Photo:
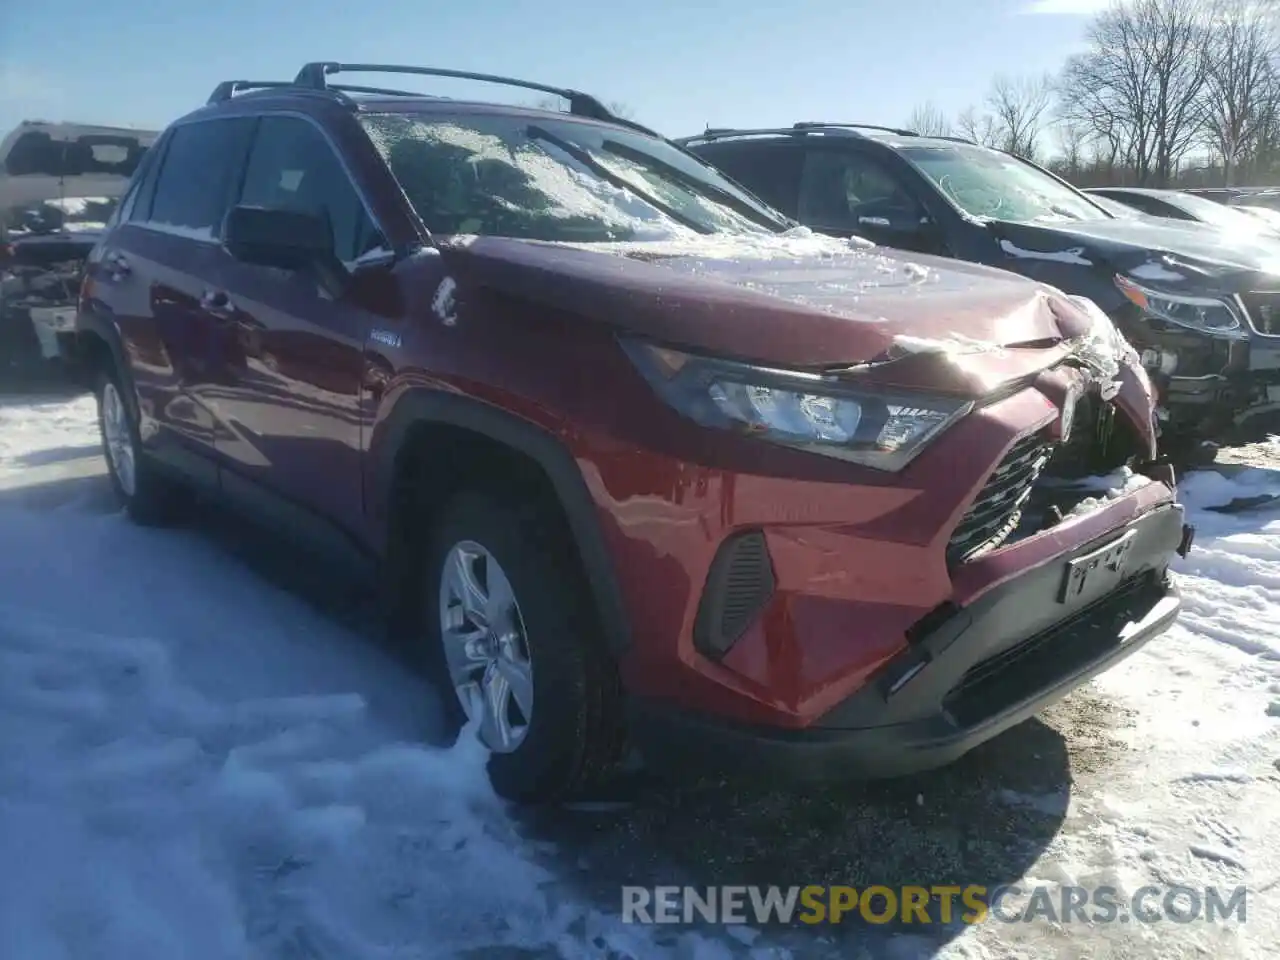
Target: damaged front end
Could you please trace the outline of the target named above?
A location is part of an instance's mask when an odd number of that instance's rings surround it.
[[[1042,375],[1037,386],[1056,401],[1061,413],[1057,421],[1019,438],[1005,454],[951,535],[947,551],[948,565],[965,563],[991,551],[1048,530],[1069,519],[1086,514],[1153,482],[1176,486],[1172,468],[1158,460],[1152,386],[1138,363],[1138,355],[1092,301],[1071,297],[1093,320],[1089,333],[1076,339],[1065,359]],[[1190,548],[1189,536],[1182,550]]]
[[[1280,428],[1280,277],[1269,278],[1256,273],[1228,277],[1209,275],[1166,257],[1160,264],[1146,264],[1114,278],[1126,301],[1114,318],[1136,348],[1160,399],[1157,410],[1163,446],[1173,454],[1204,441],[1226,444],[1256,440]]]
[[[39,238],[48,242],[27,242],[15,244],[0,281],[0,325],[3,329],[3,364],[11,371],[30,372],[60,357],[60,341],[74,331],[78,295],[91,242],[83,237],[73,241],[59,238]]]

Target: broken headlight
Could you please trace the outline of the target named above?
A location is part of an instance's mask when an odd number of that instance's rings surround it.
[[[891,472],[901,471],[929,442],[973,409],[973,403],[953,398],[854,389],[824,374],[767,368],[733,361],[703,357],[634,340],[622,340],[625,351],[666,403],[702,426],[728,429],[777,443]]]
[[[1169,323],[1210,335],[1231,338],[1239,338],[1247,336],[1241,318],[1230,302],[1215,298],[1159,291],[1148,288],[1122,275],[1116,275],[1115,282],[1120,291],[1146,314]]]

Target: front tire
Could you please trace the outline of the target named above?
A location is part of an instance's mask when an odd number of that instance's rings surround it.
[[[142,452],[136,408],[113,371],[104,370],[99,372],[96,383],[100,433],[111,485],[119,503],[134,522],[144,526],[159,526],[171,523],[179,516],[184,492],[173,480],[159,474],[151,460]]]
[[[536,505],[522,510],[490,497],[464,493],[444,508],[429,538],[423,564],[421,624],[450,718],[459,729],[468,718],[477,722],[480,737],[490,752],[489,777],[496,792],[507,799],[530,803],[568,799],[600,781],[617,763],[621,750],[621,696],[613,665],[605,651],[586,589],[563,539]]]

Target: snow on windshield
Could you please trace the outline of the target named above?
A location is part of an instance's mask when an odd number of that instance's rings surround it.
[[[676,240],[717,232],[769,232],[722,202],[717,194],[730,188],[713,183],[708,173],[679,168],[670,158],[662,157],[663,143],[622,131],[550,119],[529,123],[510,117],[475,116],[462,119],[418,119],[408,116],[382,115],[363,118],[366,129],[429,230],[440,235],[473,234],[553,241],[594,242]],[[678,151],[668,148],[671,154],[690,164]]]
[[[906,147],[900,152],[937,185],[939,189],[962,210],[970,215],[1014,222],[1098,220],[1106,216],[1100,208],[1073,189],[1017,159],[995,151],[976,147]]]

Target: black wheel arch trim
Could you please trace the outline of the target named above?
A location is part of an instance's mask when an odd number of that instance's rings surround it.
[[[374,483],[380,513],[375,522],[394,523],[392,516],[397,459],[413,427],[425,423],[456,427],[478,433],[532,459],[546,475],[566,516],[611,653],[619,657],[631,647],[631,629],[623,597],[592,498],[577,463],[566,447],[544,428],[476,399],[427,388],[413,388],[396,400],[380,431],[373,462],[376,471]]]
[[[114,371],[120,379],[125,401],[129,406],[134,417],[138,417],[137,396],[125,350],[119,332],[113,324],[98,313],[82,310],[78,311],[76,325],[76,360],[79,365],[85,364],[84,339],[86,335],[95,336],[103,341],[111,354]],[[93,370],[83,369],[84,376],[93,376]]]

